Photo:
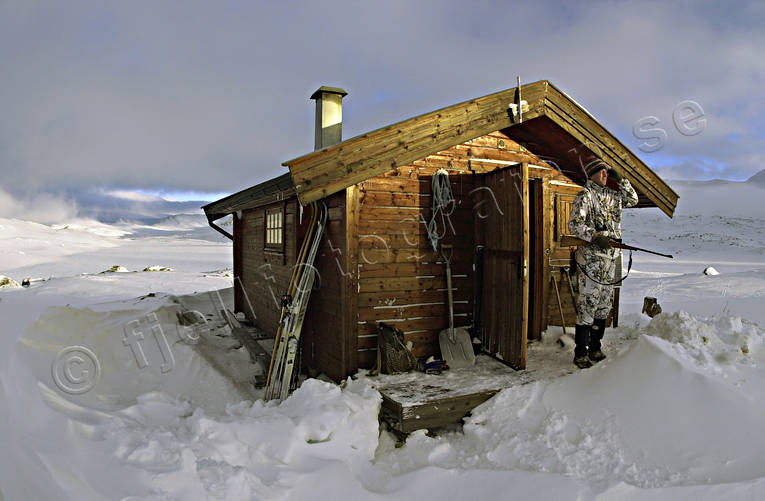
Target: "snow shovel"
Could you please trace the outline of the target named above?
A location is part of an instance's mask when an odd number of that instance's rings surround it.
[[[470,335],[465,328],[455,328],[453,314],[453,298],[451,280],[450,260],[452,256],[452,245],[441,245],[441,253],[446,264],[447,282],[449,313],[449,328],[441,331],[439,335],[439,341],[442,357],[450,367],[455,369],[470,366],[475,363],[475,355],[473,349]]]

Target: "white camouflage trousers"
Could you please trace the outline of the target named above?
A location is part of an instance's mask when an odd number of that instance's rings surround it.
[[[616,264],[614,260],[603,257],[591,257],[583,264],[578,261],[577,278],[578,289],[577,306],[578,311],[576,324],[581,325],[592,325],[595,319],[605,319],[610,311],[612,306],[613,293],[614,285],[603,285],[613,282]],[[582,272],[582,267],[588,276]]]

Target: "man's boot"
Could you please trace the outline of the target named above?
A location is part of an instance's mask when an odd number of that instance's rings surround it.
[[[606,326],[606,319],[595,319],[590,334],[590,338],[588,346],[589,348],[589,359],[594,363],[596,363],[606,358],[606,357],[601,350],[601,343]]]
[[[575,355],[573,363],[578,367],[582,369],[591,367],[592,363],[588,357],[588,345],[590,337],[591,325],[581,325],[577,324],[575,327]]]

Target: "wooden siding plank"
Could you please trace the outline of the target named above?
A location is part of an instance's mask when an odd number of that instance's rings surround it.
[[[346,212],[345,216],[346,226],[345,230],[346,262],[347,270],[343,277],[344,283],[344,293],[342,303],[345,309],[343,320],[343,329],[346,346],[346,375],[351,375],[359,369],[358,352],[358,338],[356,332],[356,328],[359,312],[358,289],[359,271],[359,254],[358,250],[359,242],[360,190],[358,186],[349,186],[346,190]]]

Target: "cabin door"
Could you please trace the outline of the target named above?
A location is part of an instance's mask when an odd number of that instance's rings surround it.
[[[526,344],[528,324],[529,268],[529,193],[528,166],[524,163],[485,174],[485,189],[481,190],[481,204],[476,213],[477,223],[482,226],[484,246],[482,323],[484,350],[496,356],[515,369],[524,369],[526,362]]]

